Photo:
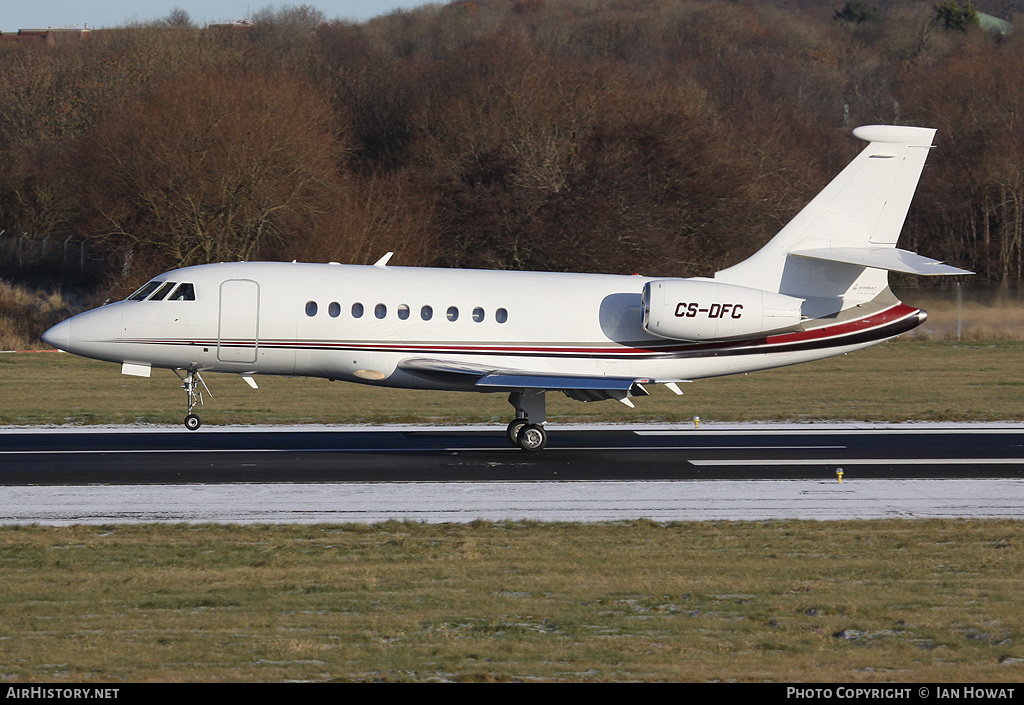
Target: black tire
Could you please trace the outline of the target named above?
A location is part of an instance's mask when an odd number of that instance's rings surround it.
[[[518,436],[523,427],[528,424],[528,419],[518,418],[510,422],[507,428],[506,434],[509,441],[513,446],[518,445]]]
[[[547,436],[546,432],[542,426],[538,424],[528,424],[519,431],[517,438],[517,443],[522,450],[529,452],[541,450],[546,446]]]
[[[187,429],[191,431],[194,431],[199,429],[201,425],[201,420],[199,416],[194,414],[190,414],[185,417],[184,424]]]

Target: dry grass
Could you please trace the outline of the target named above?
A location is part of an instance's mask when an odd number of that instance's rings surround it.
[[[383,524],[375,526],[249,527],[179,526],[8,528],[0,531],[0,565],[6,578],[0,594],[0,679],[9,681],[84,682],[148,681],[427,680],[897,682],[1020,682],[1024,675],[1024,619],[1018,603],[1024,584],[1024,542],[1019,521],[901,521],[870,522],[809,522],[564,525],[515,523],[458,525]]]
[[[0,280],[0,351],[38,349],[45,347],[39,336],[48,328],[75,313],[70,302],[59,292],[32,290]]]
[[[945,290],[914,292],[905,292],[904,297],[911,304],[928,311],[928,319],[925,324],[907,334],[908,339],[959,341],[1024,341],[1024,294],[1017,290],[1006,287],[988,287],[976,285]]]
[[[660,387],[653,388],[651,397],[636,400],[636,410],[612,401],[584,404],[556,394],[549,395],[549,422],[690,422],[695,415],[707,422],[749,420],[969,421],[1024,420],[1024,342],[962,343],[900,340],[849,355],[791,367],[686,384],[681,398]],[[215,396],[199,409],[205,424],[314,423],[341,424],[374,423],[506,423],[512,414],[504,395],[395,390],[314,379],[258,377],[260,388],[253,391],[234,375],[209,375],[207,380]],[[66,354],[0,354],[0,424],[181,423],[186,399],[175,376],[159,369],[148,379],[120,375],[117,365],[86,360]]]
[[[578,422],[689,421],[696,415],[708,421],[762,420],[965,421],[1024,419],[1020,393],[1024,381],[1024,300],[1011,291],[974,288],[957,296],[956,290],[904,292],[905,299],[930,311],[927,323],[898,341],[849,355],[793,367],[685,384],[682,399],[658,387],[633,410],[613,402],[582,404],[555,394],[549,395],[549,419],[554,423]],[[208,380],[214,395],[200,411],[205,424],[270,423],[505,423],[512,413],[503,395],[394,390],[309,379],[259,378],[260,389],[254,392],[233,375],[209,375]],[[0,354],[0,424],[179,423],[184,415],[184,395],[172,373],[158,370],[148,379],[121,376],[116,365],[89,361],[63,354]],[[66,300],[56,294],[31,293],[0,283],[0,348],[38,346],[35,336],[66,313]]]
[[[452,525],[240,526],[8,527],[0,531],[0,680],[12,682],[407,681],[518,681],[1020,682],[1024,677],[1024,623],[1018,600],[1024,585],[1024,539],[1021,522],[1001,521],[749,522],[578,525],[517,523]],[[789,368],[693,383],[681,399],[661,390],[631,411],[613,401],[586,405],[552,396],[550,420],[609,422],[761,419],[966,420],[1024,419],[1024,344],[1010,341],[961,343],[903,340],[839,358]],[[207,423],[505,422],[511,410],[502,396],[392,390],[303,379],[261,378],[258,392],[232,376],[210,376],[215,397],[202,412]],[[147,379],[119,376],[118,367],[61,354],[0,355],[0,424],[181,422],[185,397],[170,372]]]

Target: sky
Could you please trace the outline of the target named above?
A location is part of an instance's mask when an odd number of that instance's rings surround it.
[[[428,0],[134,0],[76,0],[0,0],[0,32],[14,32],[20,29],[73,26],[95,28],[109,28],[133,22],[146,22],[166,18],[174,8],[181,8],[188,12],[193,22],[200,26],[213,23],[243,19],[254,13],[268,7],[280,8],[308,4],[323,12],[328,20],[339,19],[354,21],[363,21],[399,9],[405,9],[428,4]]]

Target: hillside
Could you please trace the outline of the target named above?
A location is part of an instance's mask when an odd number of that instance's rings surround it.
[[[331,20],[309,7],[262,11],[247,28],[196,27],[183,20],[92,32],[87,40],[35,47],[0,43],[0,231],[25,234],[22,253],[34,242],[84,242],[101,265],[91,283],[121,293],[157,271],[200,262],[259,258],[370,263],[390,249],[401,264],[680,275],[706,275],[743,257],[764,242],[860,148],[851,127],[873,123],[925,124],[940,131],[902,240],[906,247],[978,272],[981,279],[1013,283],[1024,275],[1024,120],[1024,54],[1020,35],[995,36],[972,24],[961,30],[945,26],[933,3],[878,2],[868,17],[842,18],[837,3],[670,0],[469,0],[387,15],[359,25]],[[1,276],[17,278],[19,270],[8,247]],[[1008,18],[1019,3],[1000,2],[990,9]]]

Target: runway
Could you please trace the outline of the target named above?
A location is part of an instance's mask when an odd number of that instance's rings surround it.
[[[966,480],[857,480],[843,482],[803,480],[763,481],[681,481],[378,483],[252,483],[165,485],[20,486],[1,488],[0,524],[115,524],[162,522],[185,523],[374,523],[392,520],[424,522],[529,521],[597,522],[645,519],[658,522],[795,519],[817,520],[903,518],[1024,518],[1024,480],[998,479]]]
[[[205,428],[196,434],[172,428],[61,429],[6,429],[0,432],[0,524],[170,522],[293,523],[386,521],[465,522],[477,520],[599,521],[649,519],[653,521],[876,518],[891,517],[1024,517],[1024,425],[740,425],[705,426],[551,427],[549,448],[529,454],[508,445],[501,428]]]

